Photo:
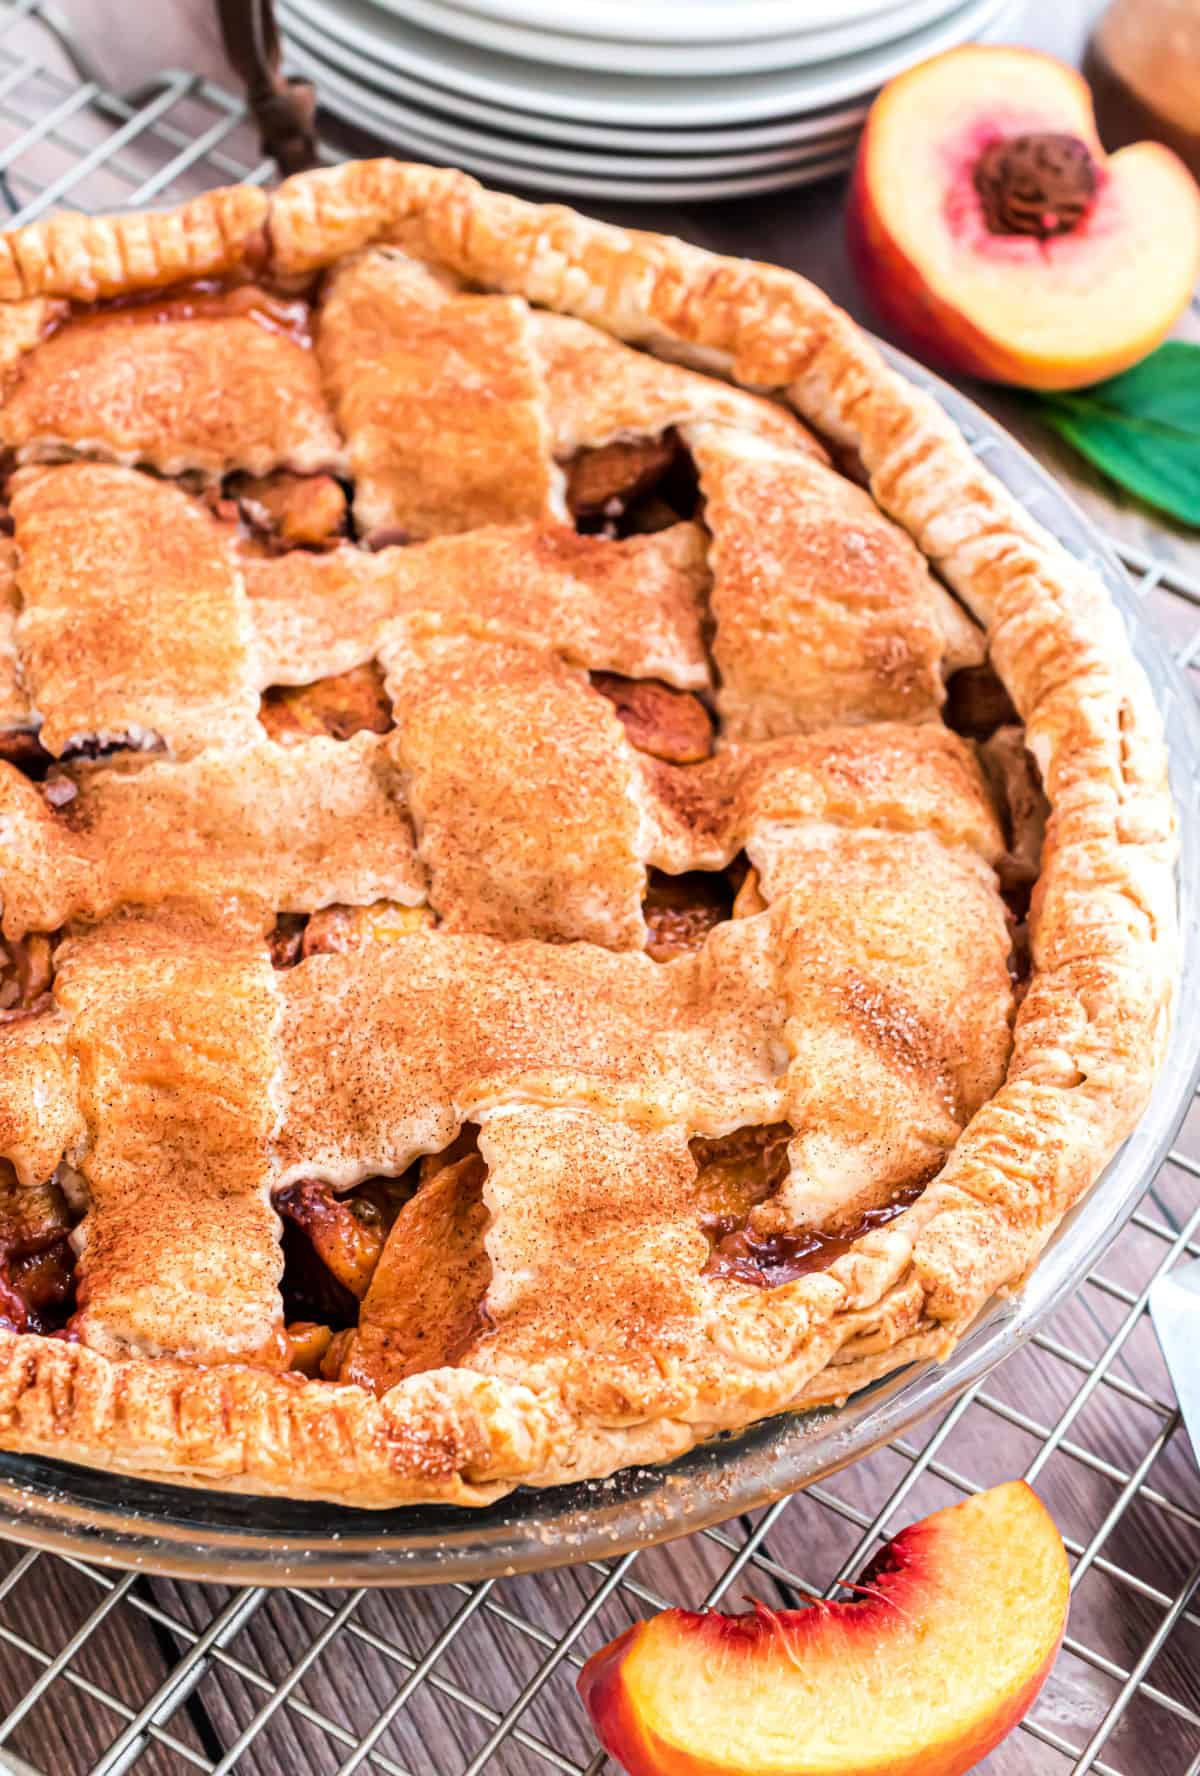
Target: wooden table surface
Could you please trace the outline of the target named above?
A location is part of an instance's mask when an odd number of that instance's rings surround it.
[[[1114,1667],[1129,1668],[1161,1613],[1151,1594],[1176,1590],[1200,1554],[1200,1478],[1180,1436],[1156,1451],[1158,1420],[1143,1400],[1169,1392],[1154,1338],[1143,1320],[1115,1365],[1119,1386],[1098,1388],[1082,1406],[1067,1443],[1041,1470],[1037,1483],[1065,1534],[1084,1544],[1110,1512],[1116,1515],[1106,1555],[1136,1580],[1119,1584],[1103,1561],[1094,1562],[1076,1597],[1071,1632]],[[380,1746],[412,1776],[456,1776],[485,1731],[460,1694],[502,1712],[545,1654],[544,1638],[560,1634],[596,1588],[596,1573],[570,1571],[501,1584],[386,1730]],[[610,217],[797,268],[870,325],[849,270],[842,241],[842,183],[719,206],[606,210]],[[388,1705],[405,1673],[464,1600],[458,1592],[439,1589],[367,1598],[296,1689],[306,1708],[357,1738]],[[264,1701],[262,1679],[281,1679],[340,1605],[284,1592],[257,1609],[230,1642],[230,1658],[168,1722],[182,1746],[214,1763]],[[73,1657],[73,1670],[137,1710],[163,1681],[190,1641],[230,1600],[226,1590],[142,1579]],[[1027,1348],[988,1384],[993,1408],[970,1407],[944,1448],[955,1471],[982,1485],[1022,1471],[1040,1445],[1019,1415],[1051,1426],[1076,1394],[1078,1365]],[[764,1544],[773,1564],[734,1586],[727,1603],[736,1608],[746,1588],[772,1602],[792,1600],[784,1574],[832,1572],[858,1535],[847,1513],[872,1515],[905,1469],[900,1457],[884,1451],[834,1478],[820,1495],[796,1499]],[[40,1668],[3,1639],[6,1622],[53,1655],[106,1603],[101,1582],[63,1562],[41,1559],[25,1572],[16,1549],[1,1547],[0,1557],[0,1713],[24,1694]],[[1022,437],[1106,528],[1200,576],[1200,540],[1114,493],[1005,392],[970,387],[967,391]],[[121,1725],[80,1687],[59,1681],[7,1742],[50,1776],[88,1770]],[[1061,1346],[1094,1361],[1126,1313],[1121,1291],[1138,1292],[1162,1250],[1150,1234],[1131,1227],[1105,1262],[1111,1288],[1087,1285],[1051,1325]],[[1141,1699],[1103,1755],[1126,1776],[1194,1776],[1200,1761],[1200,1728]],[[286,1708],[236,1764],[254,1776],[330,1776],[346,1749],[302,1713]],[[1065,1652],[1038,1710],[1049,1728],[1080,1744],[1120,1685],[1101,1666]],[[717,1542],[694,1538],[641,1556],[635,1574],[643,1587],[672,1600],[698,1602],[730,1556]],[[563,1665],[522,1721],[566,1758],[587,1761],[591,1742]],[[1081,49],[1091,8],[1086,0],[1038,0],[1016,24],[1011,37],[1073,57]],[[1150,1676],[1161,1691],[1200,1712],[1200,1619],[1193,1615],[1172,1638]],[[1070,1767],[1054,1750],[1017,1735],[983,1766],[989,1776],[1054,1776]],[[1167,1166],[1155,1190],[1152,1213],[1174,1228],[1195,1205],[1196,1181],[1187,1171]],[[912,1488],[888,1529],[960,1495],[931,1468]],[[551,1766],[511,1740],[487,1766],[488,1776],[535,1776]],[[585,1652],[632,1619],[636,1606],[618,1592],[578,1642]],[[1172,1512],[1140,1498],[1121,1511],[1124,1475],[1149,1462],[1154,1490],[1187,1505]],[[133,1767],[156,1776],[175,1776],[190,1766],[184,1751],[154,1744]],[[68,0],[69,13],[84,30],[112,17],[110,0]],[[1200,317],[1194,309],[1179,331],[1200,338]],[[187,43],[176,41],[171,61],[186,63]],[[109,69],[118,54],[109,32]]]

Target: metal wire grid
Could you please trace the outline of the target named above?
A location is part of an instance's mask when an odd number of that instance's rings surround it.
[[[1200,1250],[1200,1099],[1175,1149],[1103,1266],[1033,1342],[924,1430],[786,1502],[669,1546],[560,1572],[424,1591],[327,1593],[185,1585],[4,1546],[0,1559],[0,1768],[35,1776],[196,1771],[281,1776],[378,1770],[392,1776],[595,1775],[604,1767],[572,1691],[585,1655],[636,1617],[669,1604],[735,1604],[747,1590],[779,1606],[832,1596],[904,1522],[1021,1470],[1035,1483],[1063,1528],[1073,1565],[1072,1629],[1046,1691],[1023,1727],[987,1762],[988,1775],[1200,1776],[1200,1484],[1145,1309],[1153,1277]],[[265,180],[238,101],[205,79],[174,72],[129,96],[109,92],[49,6],[18,0],[0,18],[0,198],[18,222],[64,200],[86,209],[171,201],[223,179]],[[1121,555],[1200,690],[1200,585],[1161,560],[1122,547]],[[1054,1408],[1031,1414],[1032,1396]]]
[[[8,210],[5,226],[23,223],[59,203],[94,210],[174,202],[215,183],[242,180],[262,184],[274,170],[270,160],[255,160],[243,102],[206,79],[181,71],[168,71],[138,90],[123,96],[108,90],[92,59],[76,45],[63,14],[42,0],[13,0],[0,11],[0,133],[8,139],[0,153],[0,194]]]

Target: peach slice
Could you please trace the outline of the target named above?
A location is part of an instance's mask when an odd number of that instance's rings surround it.
[[[1075,387],[1114,375],[1160,343],[1188,301],[1200,267],[1200,191],[1180,159],[1157,143],[1139,143],[1106,157],[1097,134],[1089,88],[1077,72],[1045,55],[1017,48],[967,46],[931,59],[888,83],[873,105],[860,143],[848,210],[849,246],[865,290],[891,332],[933,365],[985,378],[1043,389]]]
[[[733,1615],[668,1610],[630,1629],[586,1662],[578,1686],[604,1748],[633,1776],[960,1776],[984,1757],[1029,1709],[1053,1663],[1065,1630],[1070,1578],[1063,1544],[1047,1512],[1027,1484],[1013,1481],[941,1511],[901,1532],[863,1577],[857,1599],[800,1610]]]

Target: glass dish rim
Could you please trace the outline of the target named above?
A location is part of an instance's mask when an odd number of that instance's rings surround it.
[[[152,1481],[16,1453],[0,1453],[0,1536],[52,1552],[175,1578],[227,1583],[320,1587],[473,1581],[618,1555],[705,1528],[816,1482],[894,1438],[957,1397],[1023,1344],[1067,1298],[1124,1225],[1170,1148],[1200,1078],[1200,1023],[1177,1014],[1155,1092],[1136,1130],[1054,1236],[1020,1294],[994,1302],[943,1363],[921,1362],[862,1390],[844,1405],[782,1415],[709,1442],[662,1467],[624,1469],[608,1479],[543,1490],[523,1488],[484,1510],[424,1506],[375,1511]],[[1182,968],[1178,1004],[1200,999],[1200,709],[1163,636],[1139,608],[1131,583],[1106,538],[1030,453],[970,399],[893,348],[881,346],[891,364],[938,400],[988,466],[1060,541],[1104,578],[1159,702],[1170,745],[1172,785],[1180,817],[1179,883]]]

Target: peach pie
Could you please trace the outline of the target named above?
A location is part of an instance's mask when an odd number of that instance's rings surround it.
[[[492,194],[457,172],[378,161],[208,194],[167,215],[59,216],[0,238],[3,500],[0,573],[0,1446],[177,1481],[375,1506],[427,1500],[483,1505],[514,1487],[601,1476],[781,1411],[837,1400],[913,1359],[943,1356],[992,1295],[1016,1284],[1138,1116],[1163,1047],[1176,976],[1172,814],[1156,710],[1103,590],[988,477],[936,404],[888,368],[850,321],[800,277]]]

